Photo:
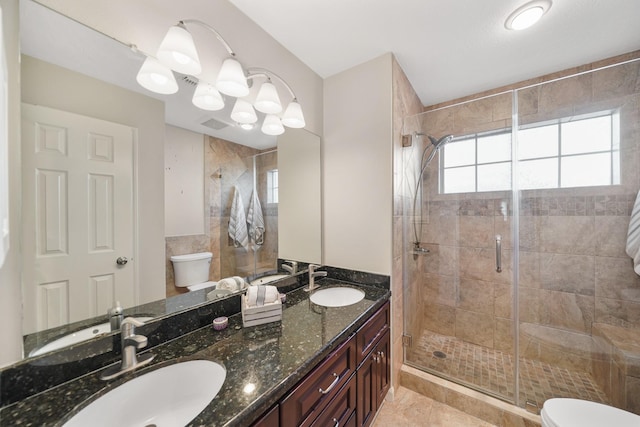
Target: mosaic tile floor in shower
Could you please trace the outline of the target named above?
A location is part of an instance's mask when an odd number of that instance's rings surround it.
[[[407,354],[407,362],[417,367],[426,368],[436,373],[485,389],[510,400],[514,398],[513,357],[500,351],[465,342],[459,339],[426,331],[419,340],[415,341]],[[572,371],[535,360],[521,358],[520,363],[520,402],[534,402],[540,409],[545,400],[554,397],[570,397],[605,403],[609,402],[606,396],[597,386],[594,381],[587,373]],[[433,352],[443,352],[447,358],[437,357]]]

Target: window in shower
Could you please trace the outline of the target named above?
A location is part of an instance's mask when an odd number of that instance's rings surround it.
[[[620,184],[619,115],[618,111],[607,111],[594,114],[536,123],[521,126],[518,135],[519,189],[545,189],[613,185]],[[443,148],[440,167],[440,191],[444,194],[511,190],[511,134],[508,129],[489,133],[481,133],[459,137]]]
[[[278,169],[274,169],[267,172],[267,203],[271,203],[278,204]]]

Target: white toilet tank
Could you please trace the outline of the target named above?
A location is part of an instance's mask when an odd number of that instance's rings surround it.
[[[173,265],[176,287],[186,287],[190,285],[207,282],[209,278],[209,272],[212,255],[211,251],[199,253],[171,256],[170,259]]]

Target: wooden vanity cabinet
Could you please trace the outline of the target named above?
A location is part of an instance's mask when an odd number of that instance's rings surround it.
[[[390,386],[390,304],[388,300],[375,314],[370,317],[360,329],[318,365],[300,382],[273,408],[256,422],[252,427],[319,427],[330,426],[349,427],[370,426]]]

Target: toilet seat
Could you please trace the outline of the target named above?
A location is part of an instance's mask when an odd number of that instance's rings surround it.
[[[188,286],[187,285],[187,289],[191,292],[207,288],[216,286],[218,282],[212,281],[207,281],[209,282],[200,283]]]
[[[603,427],[607,426],[624,427],[636,427],[640,426],[640,416],[620,409],[594,402],[576,399],[564,398],[556,398],[545,401],[541,412],[542,424],[545,427]]]

